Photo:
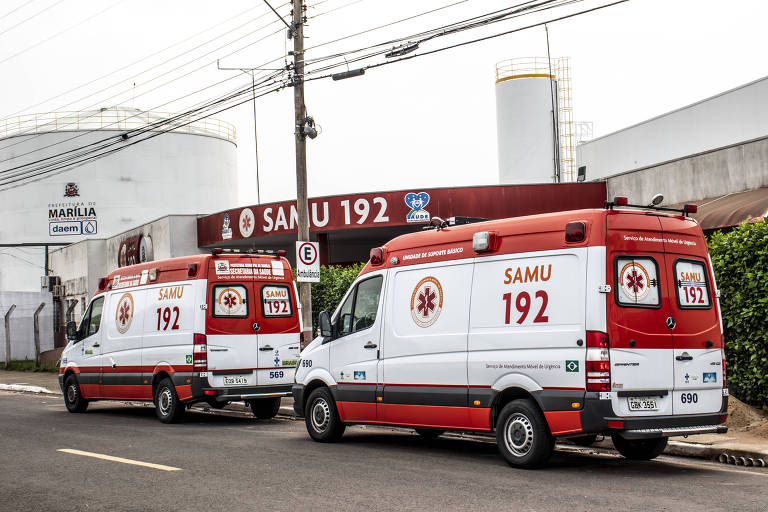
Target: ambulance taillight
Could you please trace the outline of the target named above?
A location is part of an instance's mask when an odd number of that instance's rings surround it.
[[[193,371],[207,371],[207,339],[205,334],[194,334],[193,341]]]
[[[586,391],[607,392],[611,390],[610,364],[609,347],[609,339],[607,334],[596,331],[587,331],[586,335],[587,341],[586,370]]]

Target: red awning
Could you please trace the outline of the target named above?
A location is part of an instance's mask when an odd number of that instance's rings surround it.
[[[762,219],[768,212],[768,188],[760,188],[754,190],[724,195],[719,197],[709,198],[700,201],[690,202],[698,205],[698,213],[690,215],[697,220],[704,231],[732,227],[752,219]],[[682,208],[682,204],[670,207],[677,208]]]

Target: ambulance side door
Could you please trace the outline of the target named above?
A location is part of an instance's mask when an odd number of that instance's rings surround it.
[[[89,305],[81,321],[77,335],[79,347],[79,371],[78,380],[83,396],[87,398],[96,398],[101,396],[100,381],[102,349],[101,345],[102,335],[101,320],[106,296],[102,295],[93,299]]]
[[[332,320],[333,339],[329,340],[330,346],[330,363],[331,375],[337,383],[335,397],[343,421],[369,421],[376,420],[376,391],[378,383],[379,352],[381,340],[382,310],[382,298],[384,294],[385,271],[364,275],[353,285]]]

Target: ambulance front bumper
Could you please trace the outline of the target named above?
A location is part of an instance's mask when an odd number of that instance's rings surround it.
[[[727,433],[727,427],[723,423],[727,413],[728,397],[723,397],[721,410],[714,413],[681,415],[624,417],[615,415],[610,400],[600,400],[599,393],[587,392],[585,398],[584,406],[580,413],[583,433],[611,434],[616,432],[628,439],[635,439],[682,436],[711,433]]]

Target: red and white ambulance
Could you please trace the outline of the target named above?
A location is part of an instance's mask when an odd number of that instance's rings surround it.
[[[78,328],[71,322],[67,327],[69,342],[62,354],[59,380],[69,412],[83,412],[92,400],[117,400],[154,401],[158,418],[167,423],[180,420],[186,407],[196,402],[204,401],[217,408],[241,399],[249,403],[255,416],[268,419],[278,413],[281,397],[290,395],[300,344],[300,312],[290,264],[282,255],[250,253],[227,253],[214,248],[214,254],[169,259],[120,268],[101,280]]]
[[[293,390],[296,413],[305,416],[309,434],[317,441],[339,440],[347,424],[359,423],[410,426],[425,437],[437,436],[445,430],[495,431],[499,449],[510,465],[528,467],[543,464],[553,452],[555,436],[589,442],[597,434],[611,435],[618,450],[629,459],[651,459],[663,451],[669,436],[726,432],[727,392],[718,293],[702,230],[687,214],[695,205],[675,212],[657,208],[627,208],[627,198],[617,198],[604,209],[571,211],[455,226],[433,219],[438,229],[401,236],[371,251],[371,258],[332,317],[321,312],[321,334],[301,354]]]

